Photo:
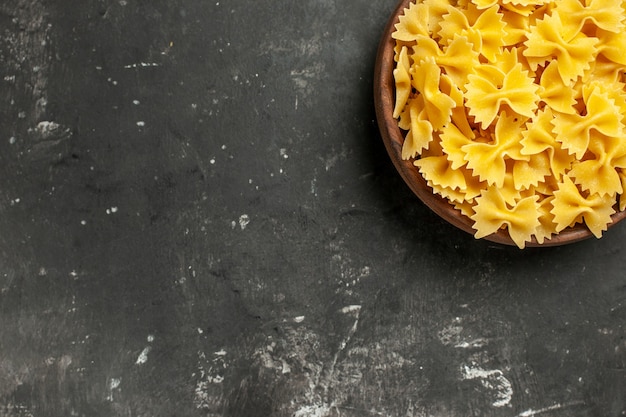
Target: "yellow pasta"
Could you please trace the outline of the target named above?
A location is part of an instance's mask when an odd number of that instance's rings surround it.
[[[623,194],[623,189],[621,181],[617,170],[626,167],[626,141],[617,140],[611,137],[599,137],[590,147],[590,154],[592,157],[583,161],[576,161],[569,174],[580,187],[583,191],[587,191],[592,194],[607,195]]]
[[[602,136],[621,137],[623,133],[622,115],[620,110],[606,92],[602,92],[599,88],[595,88],[584,100],[585,106],[585,114],[557,114],[553,121],[557,141],[561,143],[562,147],[575,155],[577,159],[582,159],[592,139],[600,141]]]
[[[550,174],[558,180],[564,174],[571,169],[573,162],[576,160],[574,155],[568,153],[557,140],[553,132],[554,127],[552,123],[554,116],[552,111],[548,106],[535,115],[532,120],[526,124],[526,130],[522,132],[523,138],[520,142],[522,145],[521,154],[531,156],[545,153],[548,158],[550,169]]]
[[[560,184],[558,190],[554,192],[553,208],[551,212],[554,216],[554,221],[556,225],[556,231],[558,232],[575,223],[583,220],[594,235],[599,238],[607,226],[610,221],[610,216],[615,212],[613,208],[614,200],[609,196],[602,196],[598,194],[593,194],[585,197],[576,186],[570,178],[566,175]]]
[[[426,57],[412,69],[412,86],[423,99],[424,105],[424,109],[434,130],[440,129],[450,121],[451,115],[451,111],[456,105],[453,99],[440,90],[441,69],[436,63],[433,57]]]
[[[555,10],[551,15],[547,15],[532,26],[528,35],[528,39],[524,44],[526,48],[523,53],[527,58],[530,68],[536,70],[540,66],[556,58],[558,71],[564,83],[567,84],[583,74],[589,67],[597,52],[596,44],[600,41],[596,38],[587,36],[583,33],[574,31],[572,27],[563,24],[561,15]],[[565,15],[566,22],[569,16]]]
[[[404,140],[402,150],[402,159],[410,159],[421,153],[422,149],[427,149],[431,141],[433,129],[426,113],[423,98],[419,96],[412,99],[406,111],[402,113],[400,121],[404,126],[405,122],[407,133]]]
[[[438,33],[444,43],[449,43],[459,34],[468,38],[474,49],[477,52],[489,61],[495,61],[497,55],[500,49],[504,44],[504,40],[506,33],[504,30],[505,24],[502,20],[502,14],[498,12],[498,6],[494,5],[483,11],[479,10],[470,2],[468,8],[462,9],[450,6],[448,8],[448,13],[442,16],[442,21],[438,24],[441,28]]]
[[[567,25],[575,32],[579,32],[583,30],[585,24],[588,23],[604,30],[618,33],[624,29],[623,19],[622,0],[591,0],[582,2],[578,0],[560,0],[555,9],[564,16],[567,16]]]
[[[467,162],[467,166],[479,177],[481,181],[485,181],[490,185],[494,185],[498,187],[503,187],[506,173],[507,173],[507,162],[513,164],[517,161],[530,159],[529,157],[521,154],[521,146],[520,142],[522,134],[519,121],[514,116],[509,117],[503,112],[500,116],[496,124],[492,141],[486,143],[475,141],[471,143],[464,145],[461,149],[465,154],[464,158]]]
[[[542,72],[540,78],[540,98],[549,108],[561,113],[572,114],[575,112],[574,106],[576,105],[575,92],[570,85],[564,83],[558,72],[558,61],[555,60],[549,63]]]
[[[529,240],[536,230],[540,225],[539,218],[539,206],[537,202],[538,196],[532,196],[520,199],[513,207],[508,205],[497,187],[490,187],[484,191],[478,199],[478,202],[474,209],[475,213],[472,217],[476,222],[477,231],[476,238],[484,237],[495,232],[504,225],[507,225],[510,237],[518,246],[523,247],[525,242]]]
[[[429,15],[430,7],[423,3],[411,3],[408,9],[405,9],[404,13],[405,14],[399,17],[399,23],[394,26],[396,30],[392,35],[393,38],[400,41],[408,42],[415,41],[420,35],[425,36],[429,36],[429,29],[428,25],[429,21]]]
[[[505,229],[515,244],[522,248],[533,238],[540,244],[577,223],[583,223],[597,237],[601,237],[616,210],[626,210],[626,35],[625,2],[621,0],[418,0],[407,7],[394,28],[396,98],[394,116],[406,134],[401,157],[412,161],[433,191],[449,201],[463,215],[472,219],[477,239]]]
[[[477,122],[481,123],[483,129],[492,124],[501,110],[507,107],[519,115],[530,118],[536,110],[539,97],[536,91],[540,88],[534,84],[532,80],[522,68],[522,65],[518,63],[506,74],[494,65],[484,65],[481,73],[469,75],[469,82],[466,86],[466,104],[469,109],[468,113],[475,118]]]

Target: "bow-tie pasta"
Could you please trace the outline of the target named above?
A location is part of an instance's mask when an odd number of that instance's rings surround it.
[[[540,244],[568,227],[583,222],[596,237],[601,237],[615,212],[626,208],[626,139],[626,20],[623,0],[418,0],[407,7],[394,28],[396,101],[394,111],[400,128],[406,132],[401,157],[411,160],[432,189],[474,222],[475,238],[482,238],[505,228],[520,249],[533,238]]]

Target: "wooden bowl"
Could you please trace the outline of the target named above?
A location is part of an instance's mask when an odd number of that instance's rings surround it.
[[[404,138],[404,134],[398,126],[398,122],[392,115],[395,103],[395,84],[393,74],[395,68],[394,55],[395,40],[391,36],[395,29],[394,25],[399,22],[399,16],[404,13],[404,9],[409,7],[411,0],[401,0],[393,12],[386,26],[379,45],[376,61],[374,79],[374,94],[376,115],[381,135],[390,158],[403,179],[420,200],[442,218],[453,225],[473,235],[475,231],[472,226],[473,221],[459,212],[446,200],[433,192],[417,169],[413,164],[413,160],[403,160],[401,154]],[[531,242],[526,242],[526,247],[540,247],[556,246],[576,242],[594,236],[584,224],[576,224],[547,239],[540,245],[533,236]],[[501,230],[483,239],[506,245],[515,245],[506,230]],[[626,211],[617,211],[612,217],[611,227],[626,217]]]

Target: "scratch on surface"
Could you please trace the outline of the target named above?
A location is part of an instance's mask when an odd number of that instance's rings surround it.
[[[513,394],[512,383],[506,378],[501,370],[485,370],[475,364],[465,365],[461,369],[463,379],[468,380],[478,379],[482,386],[494,392],[495,400],[491,403],[495,407],[502,407],[510,404]]]
[[[582,401],[575,401],[563,404],[558,403],[550,406],[535,410],[529,409],[517,415],[517,417],[532,417],[544,413],[548,412],[562,409],[579,405],[583,405],[585,403]]]
[[[333,367],[336,363],[338,355],[344,350],[349,342],[356,331],[358,326],[360,313],[361,309],[361,305],[351,305],[341,309],[341,312],[345,314],[354,314],[355,320],[347,335],[340,344],[339,349],[334,356]]]
[[[208,411],[210,415],[215,415],[210,412],[216,412],[221,402],[222,389],[221,385],[225,379],[225,373],[228,366],[226,359],[227,352],[223,349],[218,350],[220,351],[213,352],[213,358],[208,358],[204,351],[198,351],[198,361],[197,370],[199,371],[191,376],[197,377],[193,402],[196,408]]]
[[[135,365],[140,365],[145,364],[148,360],[148,355],[150,352],[152,348],[149,346],[145,348],[144,348],[140,354],[139,355],[135,363],[137,364]]]
[[[485,347],[489,342],[487,339],[483,338],[479,338],[468,341],[463,340],[454,345],[455,348],[478,348]]]
[[[349,314],[353,315],[355,319],[353,324],[346,335],[341,341],[336,352],[334,354],[330,363],[328,371],[322,381],[316,385],[322,386],[325,393],[329,390],[335,371],[339,356],[345,349],[355,333],[358,327],[361,308],[361,305],[349,305],[341,309],[340,312],[344,314]]]
[[[161,65],[160,64],[152,62],[150,63],[142,62],[138,62],[140,63],[136,63],[127,65],[124,66],[125,69],[139,68],[152,67],[158,67]]]
[[[108,385],[109,392],[107,396],[107,400],[112,402],[113,400],[113,394],[114,390],[118,389],[121,383],[121,379],[119,378],[111,378],[109,381],[109,387]]]
[[[308,405],[301,408],[294,413],[292,417],[324,417],[328,415],[331,409],[327,404],[323,404],[321,405]]]

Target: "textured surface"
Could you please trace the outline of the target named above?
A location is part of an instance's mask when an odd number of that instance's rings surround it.
[[[371,83],[376,46],[394,1],[188,0],[3,0],[0,7],[0,416],[162,416],[287,417],[434,416],[439,417],[626,416],[626,277],[626,227],[616,227],[602,238],[560,248],[520,250],[479,241],[439,220],[410,193],[386,156],[374,119]]]

